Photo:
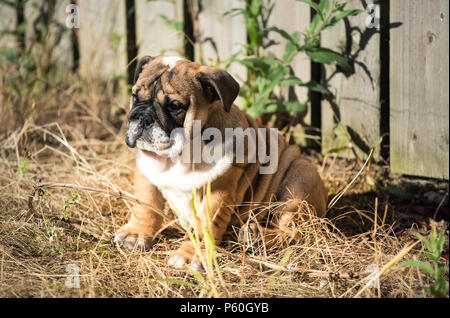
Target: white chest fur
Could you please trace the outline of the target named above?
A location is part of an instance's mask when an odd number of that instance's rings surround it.
[[[188,224],[192,224],[193,216],[191,201],[192,199],[192,189],[199,189],[209,182],[213,181],[226,172],[231,166],[230,159],[225,157],[216,163],[201,167],[197,170],[192,170],[191,165],[180,161],[174,162],[170,159],[157,156],[148,155],[138,149],[137,154],[137,165],[141,172],[146,176],[148,180],[158,188],[168,202],[173,211],[180,217],[183,228]]]

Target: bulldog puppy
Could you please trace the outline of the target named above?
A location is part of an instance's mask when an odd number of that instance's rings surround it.
[[[167,202],[184,228],[191,228],[194,222],[199,222],[199,215],[206,212],[206,197],[203,190],[206,184],[211,183],[210,206],[212,230],[216,244],[220,243],[225,232],[231,224],[245,224],[255,204],[264,205],[275,201],[281,203],[272,221],[276,232],[280,233],[296,219],[299,202],[306,201],[319,216],[325,215],[327,192],[314,166],[302,157],[298,145],[288,145],[282,136],[267,128],[259,127],[257,122],[233,104],[239,92],[240,87],[230,74],[223,70],[206,66],[177,57],[154,57],[146,56],[139,61],[135,73],[125,144],[136,149],[136,167],[134,177],[135,196],[147,206],[136,204],[127,224],[121,227],[116,234],[114,240],[120,247],[146,249],[150,247],[161,227],[163,219],[161,215]],[[168,260],[170,265],[181,269],[188,262],[196,268],[200,267],[193,246],[188,237]],[[196,192],[197,219],[194,216],[191,200],[193,188]],[[226,137],[230,130],[235,132],[231,139]],[[258,220],[265,216],[260,214]]]

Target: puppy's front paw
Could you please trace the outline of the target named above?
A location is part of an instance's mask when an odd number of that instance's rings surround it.
[[[189,261],[184,257],[176,253],[169,258],[168,263],[169,266],[179,269],[183,269],[185,264]]]
[[[203,270],[203,267],[200,261],[195,257],[194,258],[190,255],[186,254],[184,251],[178,250],[169,258],[168,263],[168,265],[175,268],[180,269],[184,269],[186,264],[190,262],[189,266],[195,271],[199,271]]]
[[[143,235],[138,235],[127,232],[121,229],[115,234],[114,239],[114,243],[120,247],[122,247],[129,250],[133,250],[135,249],[143,251],[147,250],[152,246],[153,240],[150,238],[145,238],[141,236]]]

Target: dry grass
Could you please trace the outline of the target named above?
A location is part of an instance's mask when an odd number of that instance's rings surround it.
[[[126,220],[134,202],[125,195],[118,197],[112,194],[132,192],[131,176],[134,153],[124,146],[121,109],[126,109],[126,100],[114,96],[112,87],[74,81],[75,85],[49,89],[20,98],[6,93],[6,81],[4,77],[0,81],[3,131],[0,141],[0,297],[198,297],[203,288],[196,273],[186,270],[175,270],[166,266],[169,254],[186,235],[169,226],[160,236],[153,249],[148,252],[130,252],[117,249],[112,242],[113,234]],[[383,214],[384,206],[376,200],[364,201],[368,185],[364,182],[356,182],[328,214],[328,218],[309,217],[292,230],[301,234],[295,243],[267,250],[260,248],[249,254],[243,253],[243,247],[233,241],[233,235],[218,248],[218,261],[223,279],[217,283],[218,295],[226,297],[388,297],[413,297],[418,294],[420,285],[427,285],[432,279],[416,269],[403,267],[395,261],[380,278],[379,288],[363,288],[369,275],[365,268],[375,263],[380,269],[394,260],[415,240],[410,237],[396,237],[390,217]],[[346,170],[338,167],[331,158],[323,161],[321,172],[332,194],[344,188],[357,172],[358,168]],[[65,284],[68,274],[66,270],[69,263],[80,267],[80,288],[67,288]],[[77,190],[67,187],[44,188],[35,192],[38,183],[50,182],[78,184],[92,189]],[[417,244],[402,259],[418,258],[423,246]],[[19,103],[28,110],[22,118],[15,117],[13,110]]]

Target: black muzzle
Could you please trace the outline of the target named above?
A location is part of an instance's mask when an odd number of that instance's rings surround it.
[[[151,103],[145,102],[147,103],[140,103],[135,105],[130,112],[128,118],[128,124],[126,136],[126,144],[133,149],[136,145],[136,141],[141,137],[144,132],[146,128],[148,128],[157,121],[157,116]]]

